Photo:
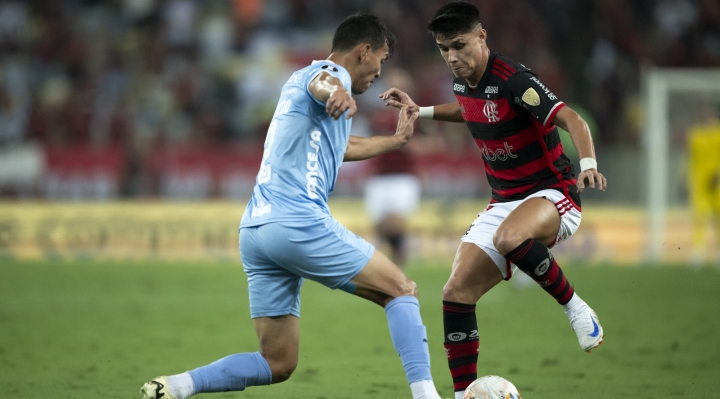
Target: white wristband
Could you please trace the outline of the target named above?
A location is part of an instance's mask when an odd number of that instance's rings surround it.
[[[430,106],[428,107],[419,107],[419,113],[418,117],[420,118],[429,119],[433,119],[434,111],[434,106]]]
[[[593,169],[597,169],[597,163],[596,159],[589,157],[580,160],[581,173],[582,172],[586,171],[584,170]]]

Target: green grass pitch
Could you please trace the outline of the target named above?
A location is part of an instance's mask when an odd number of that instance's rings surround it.
[[[139,398],[138,390],[144,380],[157,375],[182,372],[233,353],[258,350],[248,309],[246,282],[240,263],[186,262],[175,266],[165,262],[20,262],[0,258],[0,398]],[[696,271],[677,267],[655,268],[567,265],[564,270],[578,292],[596,309],[605,330],[605,343],[588,355],[579,347],[560,307],[536,285],[520,290],[504,282],[480,301],[477,312],[481,338],[479,374],[500,374],[515,383],[525,399],[542,398],[653,398],[707,398],[720,396],[720,271],[708,269]],[[200,397],[329,399],[342,398],[411,398],[400,362],[392,347],[382,309],[350,295],[309,282],[303,287],[300,364],[290,381],[270,387],[252,387],[243,392],[206,395]],[[443,398],[452,398],[452,388],[442,345],[441,290],[449,272],[446,262],[423,262],[410,265],[407,273],[419,284],[423,318],[428,328],[434,379]]]

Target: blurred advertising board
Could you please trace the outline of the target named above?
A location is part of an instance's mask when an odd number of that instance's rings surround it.
[[[238,225],[246,202],[138,202],[89,203],[0,202],[0,258],[43,259],[84,259],[104,258],[117,259],[238,259]],[[582,262],[611,262],[631,264],[641,262],[646,248],[644,215],[639,209],[627,208],[586,206],[581,227],[576,235],[552,250],[560,259]],[[411,232],[409,241],[411,257],[435,257],[447,259],[452,257],[462,235],[485,205],[483,200],[460,200],[456,201],[426,200],[409,222]],[[335,198],[330,204],[333,215],[354,232],[374,243],[373,228],[363,209],[362,201],[358,199]],[[681,261],[687,257],[689,249],[688,226],[680,222],[672,229],[666,245],[668,261]]]

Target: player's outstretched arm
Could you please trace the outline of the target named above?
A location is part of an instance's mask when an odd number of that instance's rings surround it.
[[[582,117],[568,106],[565,106],[559,110],[554,118],[553,123],[570,133],[573,144],[577,150],[580,160],[581,171],[578,177],[577,181],[578,192],[582,192],[586,186],[594,189],[596,182],[598,190],[605,191],[607,184],[605,177],[597,170],[597,163],[592,138],[589,127]]]
[[[455,122],[461,123],[464,122],[459,104],[455,103],[451,103],[426,107],[418,107],[415,103],[406,93],[396,88],[392,88],[379,95],[382,100],[386,101],[386,105],[398,108],[406,106],[412,109],[417,109],[421,118],[431,119],[440,121]]]
[[[341,81],[335,77],[325,72],[322,72],[312,80],[308,86],[308,89],[312,96],[321,102],[326,104],[326,110],[329,115],[337,120],[345,111],[349,110],[345,119],[350,119],[357,110],[355,101],[347,90],[343,86]]]
[[[378,136],[366,137],[350,136],[344,159],[344,161],[357,161],[367,159],[401,148],[408,142],[414,131],[413,126],[414,122],[418,117],[418,111],[413,111],[408,107],[403,107],[400,111],[396,133],[392,136]]]

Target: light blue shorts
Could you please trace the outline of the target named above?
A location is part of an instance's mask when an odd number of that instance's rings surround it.
[[[251,318],[279,316],[290,314],[300,317],[300,289],[305,278],[315,281],[333,289],[344,288],[368,263],[375,250],[371,244],[351,232],[331,217],[298,222],[272,222],[261,226],[241,228],[239,241],[242,263],[248,278]]]

